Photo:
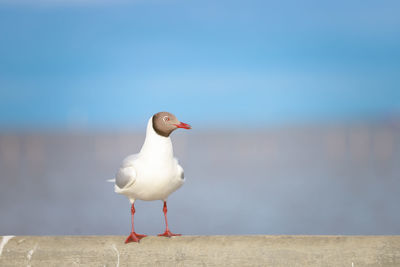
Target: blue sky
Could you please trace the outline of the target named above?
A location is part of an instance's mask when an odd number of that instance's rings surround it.
[[[400,113],[400,2],[396,1],[173,1],[66,1],[62,0],[18,1],[0,0],[0,128],[135,128],[143,125],[149,116],[158,111],[165,110],[175,113],[178,117],[199,127],[248,125],[256,127],[281,124],[358,120],[396,116]]]

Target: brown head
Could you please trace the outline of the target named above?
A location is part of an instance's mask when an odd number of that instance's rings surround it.
[[[191,129],[191,126],[185,123],[181,122],[172,114],[168,112],[160,112],[153,115],[152,121],[153,127],[153,128],[157,134],[158,134],[165,137],[169,137],[169,136],[172,132],[178,128]]]

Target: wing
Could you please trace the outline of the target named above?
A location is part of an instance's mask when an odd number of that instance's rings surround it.
[[[184,171],[182,167],[181,166],[180,164],[179,166],[179,162],[177,158],[173,158],[175,159],[175,163],[177,164],[178,172],[179,177],[183,180],[184,180]]]
[[[183,180],[185,179],[184,175],[184,171],[182,167],[179,165],[178,164],[178,169],[180,178]]]
[[[136,171],[134,167],[134,163],[137,158],[138,158],[138,154],[134,154],[129,156],[125,158],[117,174],[116,175],[115,182],[117,186],[121,189],[131,186],[135,181],[136,179]]]
[[[133,166],[129,166],[131,167],[121,167],[116,175],[115,184],[121,189],[131,186],[135,181],[136,179],[136,171]]]

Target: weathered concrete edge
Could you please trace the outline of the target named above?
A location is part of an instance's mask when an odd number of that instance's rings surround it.
[[[257,265],[292,266],[400,266],[400,236],[312,236],[292,235],[266,236],[255,235],[251,236],[188,236],[168,238],[158,237],[146,237],[139,243],[124,244],[125,236],[30,236],[2,237],[0,244],[0,266],[42,265],[51,266],[71,266],[75,265],[94,266],[125,266],[135,264],[144,266],[161,265],[167,266],[186,265],[194,266],[207,265],[213,266],[220,265],[239,265],[244,266]]]

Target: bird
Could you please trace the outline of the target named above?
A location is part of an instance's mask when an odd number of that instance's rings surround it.
[[[137,234],[134,228],[135,200],[151,201],[158,200],[163,201],[163,210],[166,228],[164,233],[157,235],[166,237],[179,236],[181,234],[175,234],[170,231],[167,218],[167,199],[169,195],[181,187],[185,183],[184,171],[173,154],[173,148],[170,136],[172,132],[179,128],[186,129],[191,129],[190,125],[179,121],[176,116],[171,113],[163,111],[155,114],[148,120],[145,141],[139,153],[127,156],[123,161],[115,177],[114,191],[127,197],[131,204],[131,232],[124,243],[137,242],[148,235]]]

